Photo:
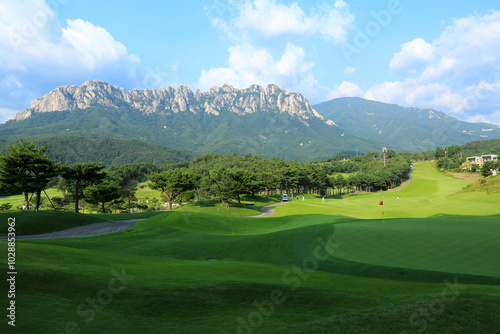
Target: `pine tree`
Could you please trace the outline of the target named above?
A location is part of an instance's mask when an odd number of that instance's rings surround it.
[[[18,193],[20,192],[24,194],[24,207],[27,211],[30,205],[29,198],[29,193],[36,193],[35,211],[39,209],[42,191],[49,181],[49,180],[57,175],[54,162],[46,155],[47,145],[38,149],[32,141],[25,142],[21,140],[19,143],[7,147],[7,155],[0,156],[0,181],[3,189],[7,190],[12,193]]]
[[[105,178],[107,174],[100,172],[105,166],[101,163],[76,163],[68,167],[69,166],[65,166],[61,167],[62,177],[71,182],[73,186],[75,205],[75,213],[79,213],[79,202],[80,196],[84,189],[92,185],[97,183]]]

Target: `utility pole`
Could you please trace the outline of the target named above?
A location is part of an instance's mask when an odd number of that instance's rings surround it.
[[[387,148],[385,147],[384,146],[382,150],[383,154],[384,168],[386,165],[386,156]]]

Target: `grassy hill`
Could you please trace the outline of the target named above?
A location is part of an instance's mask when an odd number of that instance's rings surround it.
[[[34,333],[63,332],[68,328],[90,333],[365,333],[494,333],[500,326],[500,270],[498,266],[500,223],[500,194],[474,193],[457,193],[469,182],[441,174],[427,162],[414,165],[414,181],[398,193],[382,193],[345,199],[321,199],[311,195],[276,208],[277,215],[270,218],[233,218],[226,215],[241,215],[239,211],[193,206],[151,217],[122,232],[87,238],[22,241],[16,242],[18,275],[16,282],[16,331]],[[8,292],[6,279],[1,281],[0,288]],[[2,322],[0,330],[7,333],[7,324]],[[382,222],[382,208],[386,218]]]
[[[495,177],[490,177],[483,179],[482,179],[475,183],[469,185],[460,192],[462,193],[466,193],[481,192],[489,194],[493,194],[500,193],[500,175],[499,175]]]

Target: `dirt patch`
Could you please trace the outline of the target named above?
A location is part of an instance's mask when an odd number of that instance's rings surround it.
[[[450,173],[452,176],[456,178],[465,180],[471,183],[475,183],[484,178],[483,177],[483,176],[479,174],[475,173]]]

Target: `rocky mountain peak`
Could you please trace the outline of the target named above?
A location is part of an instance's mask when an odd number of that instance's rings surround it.
[[[308,100],[299,93],[288,91],[276,85],[268,85],[265,89],[258,85],[251,85],[247,88],[237,89],[230,85],[225,84],[220,87],[212,87],[204,93],[197,90],[193,93],[189,86],[169,87],[158,89],[134,89],[129,91],[99,80],[86,81],[81,85],[72,85],[58,87],[49,93],[33,101],[30,108],[16,114],[13,120],[22,120],[31,116],[35,113],[82,109],[98,106],[108,108],[119,108],[127,105],[146,114],[152,114],[156,113],[165,114],[182,112],[203,113],[218,115],[224,112],[233,112],[239,115],[251,114],[261,112],[287,113],[298,117],[302,120],[313,118],[324,119],[312,107]]]

